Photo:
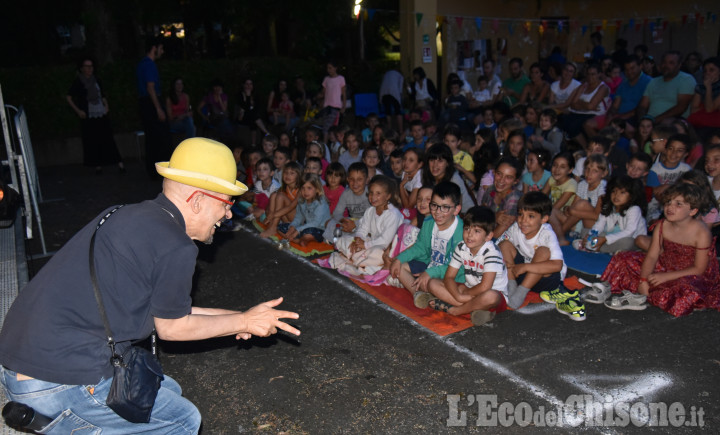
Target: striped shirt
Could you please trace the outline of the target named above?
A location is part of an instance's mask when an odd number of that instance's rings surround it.
[[[484,272],[496,272],[495,277],[491,288],[502,293],[507,302],[508,295],[507,290],[508,281],[507,272],[502,255],[498,249],[492,241],[488,241],[478,250],[477,254],[473,254],[463,241],[459,243],[453,253],[449,266],[458,269],[464,266],[465,280],[465,285],[469,288],[476,286],[482,281]]]

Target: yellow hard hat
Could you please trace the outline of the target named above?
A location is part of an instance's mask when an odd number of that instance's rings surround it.
[[[229,148],[222,143],[205,138],[191,138],[185,140],[178,145],[172,155],[169,162],[159,162],[155,164],[157,172],[164,177],[191,186],[233,196],[240,195],[248,190],[247,186],[236,180],[237,169],[233,154]]]

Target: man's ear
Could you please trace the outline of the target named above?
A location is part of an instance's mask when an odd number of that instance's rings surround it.
[[[193,196],[189,204],[190,208],[191,209],[193,213],[197,214],[200,212],[201,208],[200,202],[204,195],[200,193]]]

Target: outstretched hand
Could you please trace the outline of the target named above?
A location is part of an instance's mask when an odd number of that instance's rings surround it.
[[[236,339],[248,339],[253,335],[261,337],[266,337],[276,333],[280,329],[296,335],[300,335],[300,331],[287,323],[280,321],[280,319],[299,319],[299,314],[293,312],[273,309],[283,301],[282,297],[259,304],[243,313],[246,319],[246,332],[236,334]]]

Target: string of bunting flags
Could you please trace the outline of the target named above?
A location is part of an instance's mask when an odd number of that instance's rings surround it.
[[[440,16],[435,17],[439,27],[446,23],[455,24],[459,29],[468,23],[474,24],[477,31],[482,30],[483,26],[489,24],[491,30],[494,34],[499,31],[501,25],[506,26],[511,35],[519,28],[523,33],[528,34],[535,28],[542,35],[545,31],[554,30],[559,33],[564,32],[575,32],[579,31],[584,35],[588,30],[597,31],[603,31],[610,27],[614,27],[623,31],[632,30],[639,31],[644,28],[648,28],[652,31],[659,29],[665,30],[670,23],[679,22],[683,24],[696,23],[702,26],[708,23],[715,24],[717,20],[717,14],[713,12],[700,13],[696,12],[677,16],[666,17],[660,16],[637,18],[622,18],[592,19],[589,24],[583,24],[577,19],[513,19],[497,17]],[[423,13],[415,13],[416,25],[420,26],[425,17]]]

